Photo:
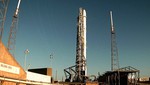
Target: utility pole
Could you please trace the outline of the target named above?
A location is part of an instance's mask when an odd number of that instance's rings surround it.
[[[59,81],[57,79],[57,71],[56,69],[55,81]]]
[[[52,69],[52,65],[53,54],[50,54],[50,63],[51,65],[50,65]]]
[[[118,54],[118,50],[116,42],[116,35],[114,26],[113,21],[112,15],[112,11],[110,11],[110,15],[111,25],[111,71],[115,71],[115,70],[119,69],[119,63]]]
[[[6,14],[8,6],[9,0],[0,0],[0,40],[2,40],[3,31],[4,29],[4,25],[6,17]]]
[[[26,58],[29,53],[29,50],[27,48],[24,52],[25,54],[24,65],[24,69],[26,72],[27,68],[26,66],[27,66],[26,62]]]

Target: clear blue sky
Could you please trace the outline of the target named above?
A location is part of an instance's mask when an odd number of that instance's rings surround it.
[[[117,44],[119,51],[119,59],[120,67],[131,66],[141,70],[141,76],[150,76],[150,26],[150,0],[22,0],[20,8],[19,22],[17,35],[16,42],[16,58],[19,63],[24,67],[24,51],[28,48],[30,52],[27,58],[27,64],[31,64],[30,68],[37,68],[48,67],[53,66],[53,70],[54,76],[57,69],[59,79],[61,79],[64,74],[63,69],[73,65],[75,65],[76,47],[76,39],[77,19],[79,7],[85,8],[87,12],[87,58],[88,74],[93,74],[97,75],[98,72],[102,73],[111,69],[110,58],[111,60],[110,31],[110,20],[109,11],[113,11],[114,24],[116,31]],[[9,6],[8,8],[4,31],[3,38],[3,42],[6,46],[8,41],[9,31],[12,19],[12,15],[13,15],[17,5],[17,0],[10,0]],[[52,65],[51,65],[49,57],[52,52],[54,54],[52,62]]]

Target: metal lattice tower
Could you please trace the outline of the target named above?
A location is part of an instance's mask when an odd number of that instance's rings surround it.
[[[9,0],[0,0],[0,40],[2,40],[3,31],[4,27],[4,21],[5,23],[7,9]]]
[[[13,17],[12,23],[10,29],[9,37],[8,42],[8,49],[12,54],[13,56],[15,51],[16,37],[17,30],[18,22],[18,18],[17,17]]]
[[[116,42],[116,35],[113,23],[112,12],[113,11],[110,11],[110,15],[111,25],[111,70],[114,71],[118,69],[119,69],[119,63],[118,54],[118,50]]]
[[[86,60],[86,11],[82,8],[80,8],[79,11],[78,21],[77,34],[77,40],[76,55],[76,68],[77,76],[76,80],[79,81],[83,81],[83,79],[84,81],[83,76],[86,76],[87,75]]]
[[[13,16],[12,23],[10,29],[9,37],[8,42],[8,49],[11,53],[13,56],[15,52],[16,36],[18,23],[18,18],[19,8],[21,0],[18,1],[17,10],[16,8],[15,12]]]

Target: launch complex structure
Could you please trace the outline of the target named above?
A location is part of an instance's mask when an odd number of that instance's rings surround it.
[[[86,54],[86,18],[87,18],[86,14],[86,10],[82,8],[79,9],[79,14],[77,18],[77,30],[76,47],[76,58],[75,65],[73,66],[71,66],[65,69],[64,70],[65,75],[66,79],[65,81],[67,82],[76,83],[76,82],[83,83],[87,83],[90,79],[90,77],[94,77],[94,80],[96,80],[100,82],[105,82],[109,84],[107,85],[127,85],[128,81],[128,75],[132,76],[136,76],[131,82],[137,83],[137,81],[135,80],[139,79],[139,70],[136,69],[130,66],[124,68],[120,68],[119,63],[118,54],[118,50],[116,42],[116,34],[114,24],[113,25],[112,11],[110,11],[110,15],[111,27],[110,26],[111,34],[111,71],[108,71],[97,79],[96,76],[92,75],[87,75],[87,71]],[[22,0],[18,0],[17,8],[16,9],[14,15],[13,13],[11,28],[10,26],[10,31],[8,41],[7,49],[10,53],[10,54],[14,56],[15,52],[15,46],[17,29],[19,14],[19,9],[21,1]],[[7,8],[9,0],[0,0],[0,37],[0,41],[2,40],[2,36],[3,32],[4,24],[5,21]],[[26,66],[26,58],[25,60],[25,68]]]
[[[78,21],[77,28],[77,36],[76,51],[76,65],[72,66],[68,68],[64,69],[64,72],[66,77],[66,81],[71,82],[84,82],[86,80],[87,76],[87,72],[86,59],[86,13],[85,9],[81,8],[79,10],[79,16],[77,18],[77,23]]]
[[[137,84],[137,79],[139,79],[139,70],[136,69],[130,66],[122,68],[120,68],[119,63],[118,54],[118,50],[116,40],[116,35],[115,28],[113,22],[112,11],[110,11],[110,20],[111,28],[110,26],[111,34],[111,71],[107,71],[105,74],[101,75],[97,78],[93,74],[92,76],[88,75],[87,74],[86,56],[86,13],[85,9],[81,8],[79,10],[79,15],[77,19],[77,34],[76,51],[76,60],[75,65],[68,68],[64,69],[64,71],[66,78],[65,82],[80,82],[85,83],[90,82],[90,77],[94,77],[94,81],[103,82],[109,83],[107,84],[110,85],[128,85],[130,83],[135,84],[133,85]],[[128,81],[128,76],[135,76],[132,80],[131,78],[129,83]]]

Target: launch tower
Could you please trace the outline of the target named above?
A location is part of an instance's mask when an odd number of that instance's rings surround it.
[[[77,80],[81,81],[80,80],[82,81],[83,79],[84,81],[83,76],[87,76],[87,72],[86,61],[86,13],[85,9],[81,8],[79,10],[78,22],[77,31],[77,40],[76,55],[76,65],[77,79]]]
[[[67,68],[65,69],[64,70],[64,74],[65,72],[66,80],[64,81],[71,82],[84,82],[86,80],[87,76],[87,72],[86,59],[86,13],[85,9],[81,8],[79,10],[79,16],[77,18],[77,24],[78,22],[77,27],[77,36],[76,51],[76,58],[75,65]]]

